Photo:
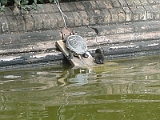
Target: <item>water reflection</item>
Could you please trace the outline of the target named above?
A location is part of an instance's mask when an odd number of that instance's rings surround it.
[[[104,120],[108,119],[111,120],[119,119],[126,120],[140,120],[144,119],[149,120],[156,119],[160,119],[160,114],[159,116],[160,108],[160,69],[159,56],[143,57],[135,59],[130,59],[113,61],[109,61],[102,65],[98,65],[91,68],[81,69],[72,69],[68,67],[62,66],[55,66],[46,68],[27,70],[18,70],[12,71],[0,72],[0,120],[14,120],[12,119],[21,120],[72,120],[95,120],[99,119]]]
[[[78,68],[76,69],[68,69],[63,72],[62,77],[58,79],[59,84],[62,84],[62,86],[66,85],[79,86],[84,85],[88,83],[88,79],[89,69]]]
[[[70,103],[70,99],[74,98],[72,97],[74,96],[78,96],[78,97],[82,96],[86,94],[86,92],[82,90],[73,91],[69,91],[70,88],[73,87],[78,87],[78,86],[80,87],[87,84],[88,82],[88,78],[89,70],[87,69],[83,69],[80,68],[76,69],[68,69],[63,72],[62,77],[58,79],[59,85],[62,86],[63,86],[63,93],[66,98],[65,99],[65,103],[58,108],[57,110],[57,114],[58,120],[75,119],[76,115],[74,111],[76,110],[76,105],[75,105],[70,108],[72,113],[70,113],[69,118],[67,114],[66,116],[66,111],[68,111],[68,106]]]

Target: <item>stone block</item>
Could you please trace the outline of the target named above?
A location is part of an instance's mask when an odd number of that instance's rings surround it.
[[[54,29],[58,28],[58,24],[57,26],[58,21],[55,14],[53,13],[49,13],[51,14],[48,14],[50,18],[50,24],[52,29]]]
[[[78,12],[72,12],[74,19],[75,26],[77,27],[82,25],[82,20],[81,22],[82,18],[81,20],[80,16]]]
[[[82,24],[82,25],[87,26],[85,25],[89,25],[89,19],[86,12],[84,11],[80,11],[79,13],[81,18]]]
[[[90,1],[84,1],[82,2],[85,9],[85,10],[89,10],[92,9],[92,3],[91,5]]]
[[[140,15],[137,13],[133,13],[132,16],[132,20],[135,21],[139,21],[140,19]]]
[[[71,11],[74,12],[72,11],[77,11],[77,6],[76,8],[75,2],[69,2],[68,4]]]
[[[154,0],[155,2],[155,4],[160,4],[160,1],[158,0]]]
[[[133,0],[125,0],[128,6],[135,6],[135,1]]]
[[[94,25],[98,23],[98,17],[96,16],[89,16],[89,23],[90,25]]]
[[[85,9],[85,8],[82,2],[75,2],[75,4],[77,8],[77,10],[82,11],[86,10]]]
[[[65,27],[64,21],[60,13],[55,13],[55,15],[57,19],[57,23],[58,27],[62,27],[60,28]],[[65,19],[66,21],[66,16]]]
[[[106,7],[105,8],[109,9],[113,8],[113,5],[111,1],[107,0],[105,0],[104,3],[104,4]]]
[[[146,19],[148,20],[152,20],[153,19],[153,15],[154,11],[151,6],[148,5],[144,6],[144,7],[146,11]]]
[[[156,3],[155,0],[149,0],[147,1],[151,4],[155,4]]]
[[[160,19],[160,5],[159,4],[157,5],[153,5],[151,6],[154,12],[153,15],[153,19]]]
[[[126,17],[124,10],[121,8],[116,8],[118,15],[119,22],[125,22],[126,20],[125,15]]]
[[[72,11],[72,7],[67,3],[61,3],[60,6],[63,12],[68,12]],[[58,8],[57,7],[57,9],[58,9]]]
[[[9,30],[11,32],[17,32],[18,31],[18,27],[17,22],[18,22],[15,17],[16,16],[6,16],[8,20]]]
[[[47,13],[53,13],[53,9],[51,5],[52,4],[45,4],[44,3],[43,8],[46,14]]]
[[[51,29],[50,18],[48,14],[41,14],[41,18],[43,22],[43,29],[46,30],[47,29]]]
[[[65,12],[65,13],[67,16],[66,23],[68,27],[74,27],[75,26],[75,22],[72,12]]]
[[[125,21],[127,22],[131,21],[132,17],[132,13],[130,9],[127,7],[123,7],[122,9],[124,10],[125,14]]]
[[[133,3],[134,1],[134,6],[142,6],[144,4],[140,1],[142,0],[134,0]]]
[[[11,10],[11,8],[7,7],[4,8],[5,11],[4,11],[5,15],[13,15],[13,9]],[[12,7],[13,8],[13,7]]]
[[[98,9],[98,5],[96,1],[90,1],[90,3],[92,7],[92,9]]]
[[[106,5],[105,1],[96,1],[97,5],[99,9],[105,9],[106,7],[105,3]]]
[[[137,10],[140,16],[140,18],[138,19],[142,20],[146,20],[147,18],[146,11],[143,6],[137,6]]]
[[[35,30],[41,30],[43,27],[43,23],[42,18],[40,14],[33,14],[32,17],[34,21],[35,26]]]
[[[31,15],[25,15],[22,17],[24,17],[26,28],[25,26],[26,30],[27,31],[33,31],[35,29],[34,26],[34,21]]]
[[[2,33],[6,33],[9,32],[9,27],[7,18],[5,16],[1,16],[0,19],[1,31]]]
[[[131,10],[133,14],[132,15],[132,20],[135,21],[142,20],[146,20],[147,19],[146,16],[146,12],[143,6],[134,6],[129,8],[131,9]]]
[[[95,16],[96,19],[95,20],[96,24],[100,24],[104,23],[104,17],[105,17],[102,11],[100,10],[94,10],[95,14],[96,18]]]
[[[112,23],[118,23],[119,19],[118,21],[118,14],[116,9],[109,9],[111,15],[111,19]]]
[[[143,5],[144,6],[145,5],[149,5],[149,4],[148,0],[140,0],[142,6]]]
[[[24,10],[22,10],[22,14],[24,15],[33,14],[39,14],[37,9],[32,9],[28,11]]]
[[[152,5],[151,8],[152,6],[152,11],[157,12],[159,12],[160,14],[160,4],[156,4],[158,5]]]
[[[30,11],[26,10],[21,10],[20,13],[21,11],[20,15],[24,15],[33,14],[37,14],[39,12],[36,10],[31,9]]]
[[[111,23],[111,15],[107,9],[102,9],[102,12],[104,16],[104,20],[102,24],[107,24]]]
[[[126,4],[125,0],[118,0],[122,8],[123,7],[127,7],[127,2]]]
[[[89,9],[88,11],[87,9],[87,15],[89,19],[89,24],[91,25],[95,25],[96,23],[95,18],[96,20],[96,17],[93,9]]]
[[[35,9],[39,12],[37,13],[45,13],[45,9],[42,7],[37,7],[37,9]]]
[[[18,22],[17,23],[18,31],[20,32],[24,32],[25,30],[25,22],[23,18],[23,16],[16,16],[16,18]]]
[[[118,0],[111,0],[112,4],[114,8],[119,8],[120,6],[120,4]]]
[[[0,34],[2,34],[2,26],[0,21]]]
[[[0,17],[3,16],[5,16],[4,12],[0,12]]]
[[[54,13],[55,11],[55,13],[59,12],[59,10],[57,6],[55,5],[57,4],[50,4],[53,10]]]

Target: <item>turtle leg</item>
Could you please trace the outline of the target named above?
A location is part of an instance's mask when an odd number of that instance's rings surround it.
[[[78,55],[79,59],[83,62],[84,65],[85,63],[86,62],[82,59],[81,55]]]
[[[67,57],[69,60],[73,59],[73,53],[70,49],[69,52],[69,56]]]
[[[84,58],[88,58],[90,56],[86,53],[84,53],[83,56]]]

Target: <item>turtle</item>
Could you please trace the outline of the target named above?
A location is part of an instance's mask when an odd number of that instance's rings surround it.
[[[78,56],[79,56],[80,60],[82,55],[83,57],[87,58],[90,56],[87,54],[87,52],[88,50],[86,42],[81,36],[76,33],[77,32],[72,31],[71,34],[66,37],[64,41],[65,41],[66,48],[68,48],[69,52],[69,54],[67,58],[70,60],[73,59],[73,55]]]
[[[101,50],[102,49],[96,49],[95,52],[95,57],[94,58],[96,63],[99,64],[103,64],[104,62],[104,56]]]

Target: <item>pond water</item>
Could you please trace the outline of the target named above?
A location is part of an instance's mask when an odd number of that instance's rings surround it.
[[[131,59],[124,59],[111,61],[107,61],[104,65],[98,65],[91,68],[83,69],[72,69],[68,66],[61,65],[46,67],[40,67],[36,69],[31,69],[8,71],[0,71],[0,120],[159,120],[160,118],[160,61],[160,56],[154,56],[150,57],[143,57]]]

